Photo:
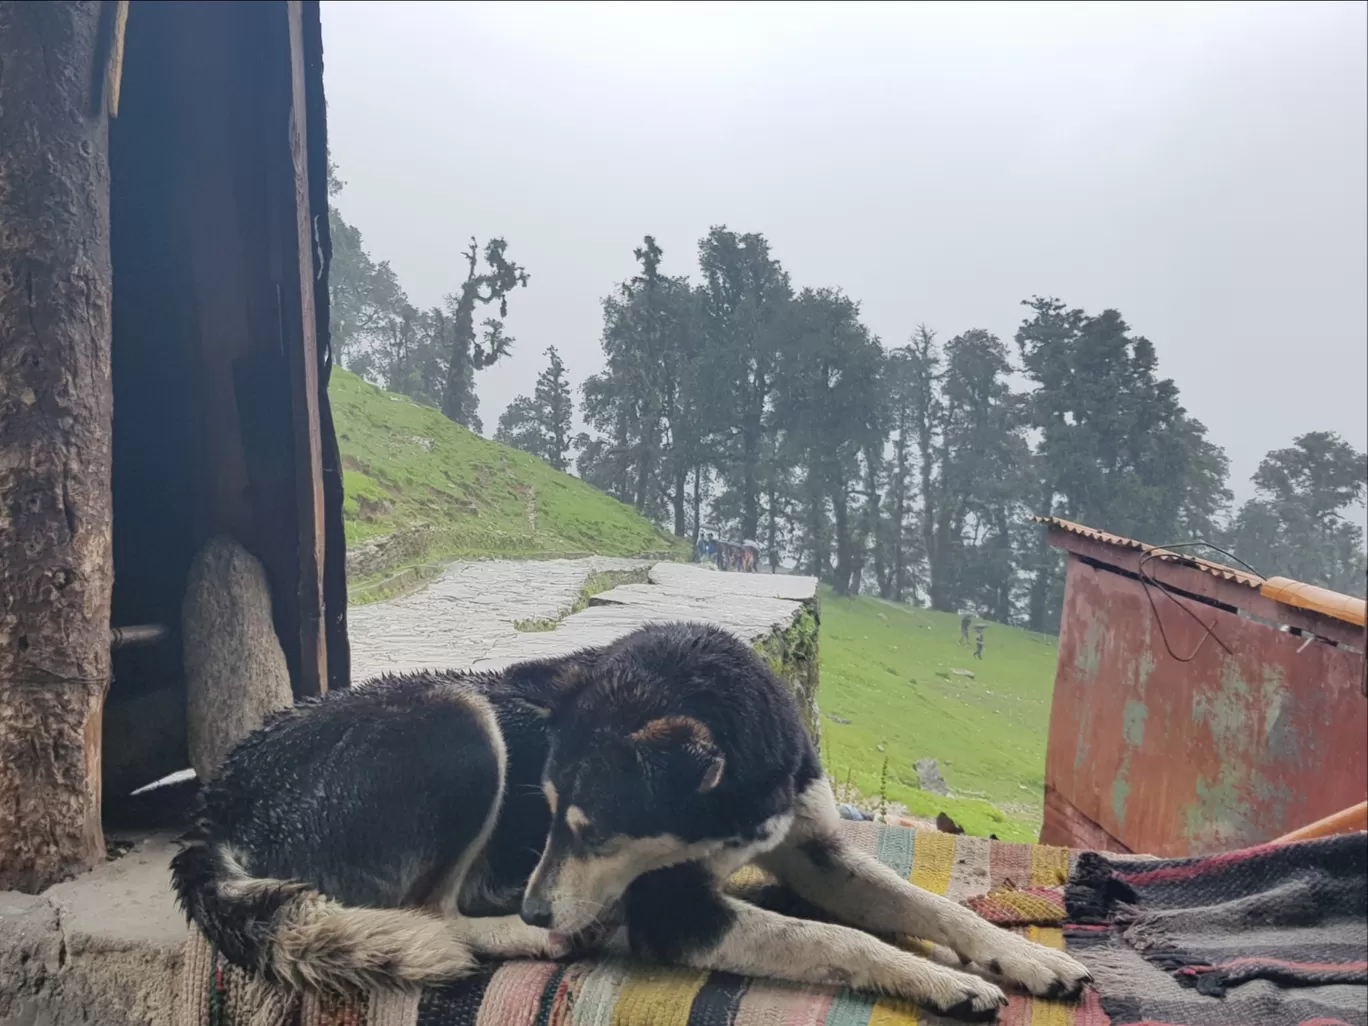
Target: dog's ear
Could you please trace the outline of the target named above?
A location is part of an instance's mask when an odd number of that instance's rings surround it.
[[[698,793],[709,793],[721,783],[725,769],[725,758],[718,749],[706,725],[694,718],[682,714],[653,719],[630,735],[628,740],[638,747],[673,758],[669,760],[690,776],[691,783],[695,782]]]

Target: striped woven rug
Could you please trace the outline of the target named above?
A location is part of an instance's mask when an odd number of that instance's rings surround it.
[[[612,962],[508,962],[458,984],[408,997],[380,993],[341,1001],[311,996],[294,1005],[222,959],[196,930],[191,933],[182,968],[178,1026],[662,1026],[909,1026],[950,1022],[910,1006],[825,987],[793,985],[683,969]],[[919,886],[964,903],[989,920],[1046,945],[1063,948],[1063,888],[1074,855],[1064,848],[1008,843],[859,822],[843,823],[852,840]],[[1005,1026],[1107,1026],[1108,1020],[1091,992],[1080,1005],[1065,1005],[1014,994],[1000,1021]]]

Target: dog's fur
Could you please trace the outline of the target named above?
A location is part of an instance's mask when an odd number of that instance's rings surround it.
[[[843,841],[830,789],[786,687],[747,646],[714,628],[676,624],[644,628],[604,648],[485,674],[422,673],[370,682],[285,711],[242,743],[203,792],[200,817],[172,864],[174,885],[187,914],[232,961],[288,986],[346,989],[361,986],[408,987],[452,981],[470,971],[477,957],[557,957],[587,947],[622,949],[655,961],[812,983],[835,983],[903,998],[964,1018],[991,1020],[1006,999],[996,983],[902,950],[876,937],[915,936],[950,949],[962,963],[1046,997],[1075,996],[1089,977],[1070,957],[994,927],[955,903],[919,889]],[[724,893],[722,881],[753,862],[835,922],[792,918]]]

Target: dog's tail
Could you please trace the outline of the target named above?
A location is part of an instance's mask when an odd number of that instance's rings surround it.
[[[188,917],[230,961],[286,987],[345,992],[368,988],[403,989],[446,983],[468,974],[476,963],[472,952],[439,917],[414,909],[380,909],[344,906],[300,882],[251,876],[225,846],[203,841],[193,841],[172,859],[173,886]]]

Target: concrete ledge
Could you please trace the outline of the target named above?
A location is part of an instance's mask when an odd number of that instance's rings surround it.
[[[168,863],[175,849],[168,835],[157,835],[140,840],[125,856],[36,896],[0,891],[0,1026],[63,1026],[68,1023],[90,1023],[102,1026],[172,1026],[177,1000],[176,980],[188,928],[170,893]]]

